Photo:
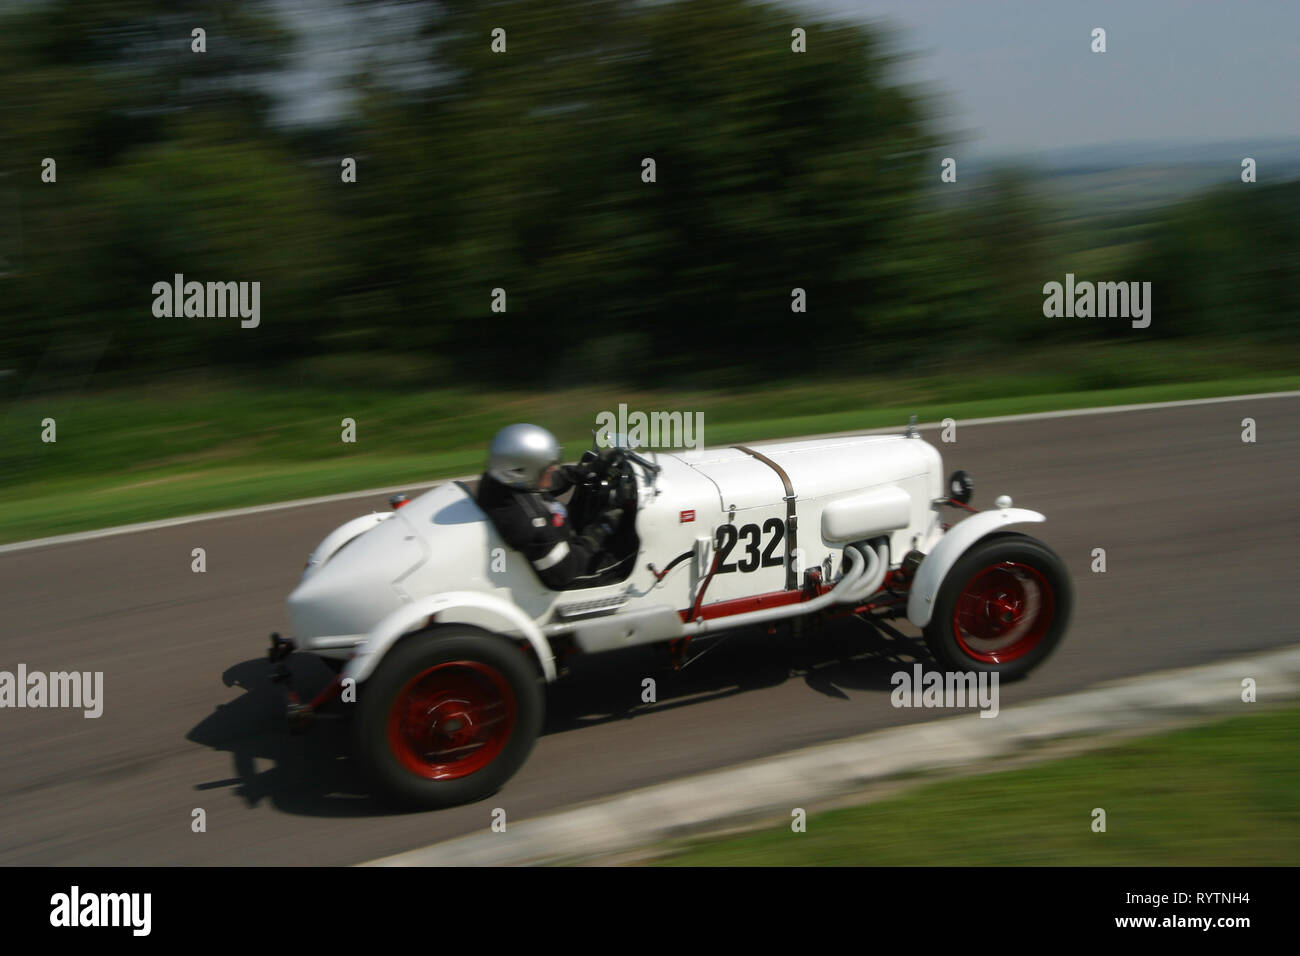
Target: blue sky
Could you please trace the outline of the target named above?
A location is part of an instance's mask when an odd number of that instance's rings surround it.
[[[944,94],[947,129],[971,133],[970,148],[977,153],[999,153],[1141,141],[1202,142],[1259,138],[1300,138],[1300,0],[892,0],[800,0],[797,6],[819,13],[862,20],[884,18],[902,30],[903,47],[917,54],[908,75]],[[1107,53],[1094,55],[1090,48],[1093,27],[1107,30]]]

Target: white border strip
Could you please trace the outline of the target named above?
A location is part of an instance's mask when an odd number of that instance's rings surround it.
[[[117,535],[163,529],[197,522],[241,517],[266,512],[430,488],[449,480],[468,480],[472,475],[456,478],[383,488],[378,488],[191,515],[29,540],[0,545],[0,554],[92,540]],[[1086,408],[956,420],[960,426],[982,425],[1173,408],[1254,400],[1300,397],[1300,390]],[[902,434],[904,425],[863,430],[802,436],[803,440],[810,439],[879,434]],[[916,425],[920,431],[941,428],[941,421]],[[759,445],[780,441],[802,440],[797,437],[749,443]]]
[[[86,541],[117,535],[156,530],[205,521],[239,517],[274,511],[371,496],[379,496],[433,487],[448,479],[438,481],[336,494],[198,514],[111,527],[87,532],[73,533],[0,545],[0,554],[42,547]]]

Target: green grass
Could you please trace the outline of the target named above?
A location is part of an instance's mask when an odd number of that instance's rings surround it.
[[[5,489],[0,508],[0,541],[12,541],[167,517],[472,473],[481,469],[486,445],[496,428],[515,421],[535,421],[557,432],[572,459],[588,445],[596,413],[626,403],[630,409],[703,412],[705,443],[712,445],[804,434],[904,425],[913,412],[925,421],[1300,388],[1295,353],[1227,344],[1209,350],[1204,346],[1090,346],[1052,353],[1009,353],[995,362],[979,356],[907,375],[871,375],[854,379],[715,390],[579,388],[547,393],[400,388],[391,383],[322,387],[309,376],[296,384],[200,379],[151,386],[14,399],[0,417],[0,471]],[[356,419],[358,441],[351,445],[340,441],[341,419]],[[41,442],[41,421],[49,416],[57,422],[57,442]]]
[[[877,803],[809,816],[805,833],[793,833],[788,824],[728,839],[696,842],[657,861],[663,865],[719,866],[880,865],[1021,865],[1168,866],[1297,865],[1300,855],[1300,707],[1241,716],[1223,722],[1129,742],[1085,755],[1026,768],[929,784]],[[1106,810],[1106,833],[1091,831],[1093,808]]]

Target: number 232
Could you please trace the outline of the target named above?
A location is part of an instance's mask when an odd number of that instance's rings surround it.
[[[751,572],[763,567],[780,567],[784,565],[784,557],[776,552],[785,536],[785,526],[781,519],[773,517],[768,519],[761,527],[756,523],[747,524],[738,528],[730,524],[720,526],[717,530],[716,544],[718,551],[718,564],[716,573]],[[744,542],[745,557],[733,562],[727,560],[742,538]],[[766,532],[772,536],[766,547],[760,554],[761,539]]]

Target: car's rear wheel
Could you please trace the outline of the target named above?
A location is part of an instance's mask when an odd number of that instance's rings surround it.
[[[358,758],[377,788],[405,805],[444,807],[480,799],[498,790],[524,763],[539,733],[544,715],[541,681],[528,658],[513,641],[473,628],[451,626],[404,638],[388,653],[360,693],[355,728]]]
[[[1072,606],[1072,590],[1068,572],[1060,558],[1042,542],[1022,534],[1004,534],[978,541],[952,566],[940,587],[929,624],[925,628],[926,643],[943,670],[997,672],[1004,680],[1022,676],[1042,662],[1057,647],[1067,628]]]

